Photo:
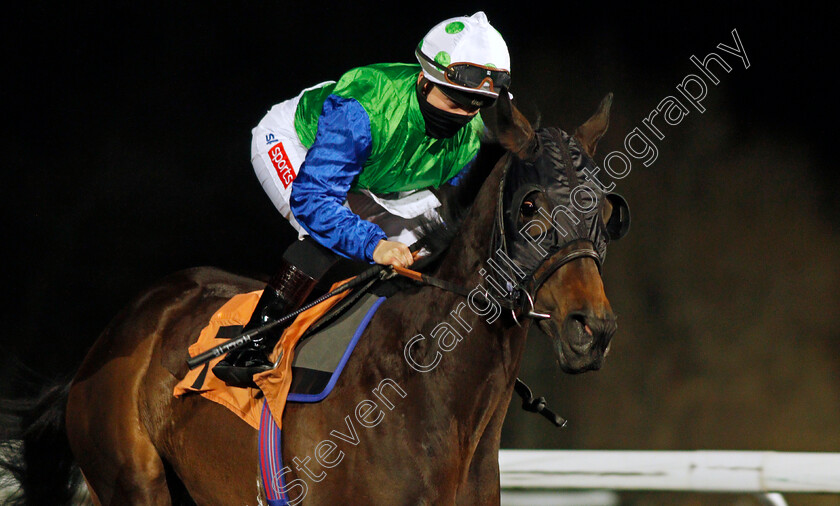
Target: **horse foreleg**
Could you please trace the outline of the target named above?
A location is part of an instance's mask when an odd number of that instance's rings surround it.
[[[497,408],[480,439],[470,462],[466,482],[459,487],[455,504],[462,505],[471,505],[475,504],[488,505],[500,505],[500,497],[498,453],[501,435],[501,429],[507,410],[508,402],[502,402]]]

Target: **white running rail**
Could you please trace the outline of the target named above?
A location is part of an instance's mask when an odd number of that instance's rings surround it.
[[[840,453],[815,453],[760,451],[613,451],[587,450],[577,451],[555,450],[501,450],[499,457],[502,489],[507,490],[537,489],[564,490],[624,490],[767,493],[779,492],[824,493],[840,493]]]

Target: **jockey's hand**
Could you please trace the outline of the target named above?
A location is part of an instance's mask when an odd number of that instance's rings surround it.
[[[376,246],[373,253],[373,258],[374,262],[384,265],[393,265],[403,267],[409,267],[414,261],[413,256],[408,246],[400,242],[394,241],[389,241],[382,239]]]

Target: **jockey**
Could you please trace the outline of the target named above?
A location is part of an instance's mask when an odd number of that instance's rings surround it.
[[[440,203],[429,189],[458,182],[476,156],[484,129],[478,110],[494,104],[500,92],[510,86],[510,61],[506,44],[481,11],[471,16],[447,19],[433,27],[415,49],[419,64],[377,64],[351,69],[336,82],[325,82],[303,91],[295,98],[275,105],[252,131],[251,159],[256,175],[272,202],[298,233],[300,238],[285,251],[280,271],[269,281],[247,326],[246,331],[289,313],[301,306],[320,278],[342,257],[364,262],[408,267],[413,261],[409,247],[417,238],[415,234],[423,219],[435,215]],[[256,337],[252,347],[231,351],[213,370],[218,378],[236,386],[253,386],[252,375],[272,367],[266,356],[284,330],[275,327],[269,334]]]

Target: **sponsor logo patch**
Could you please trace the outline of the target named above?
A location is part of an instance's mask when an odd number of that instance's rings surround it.
[[[284,149],[282,142],[279,142],[268,150],[268,154],[283,186],[287,189],[296,176],[296,174],[292,166],[287,154]]]

